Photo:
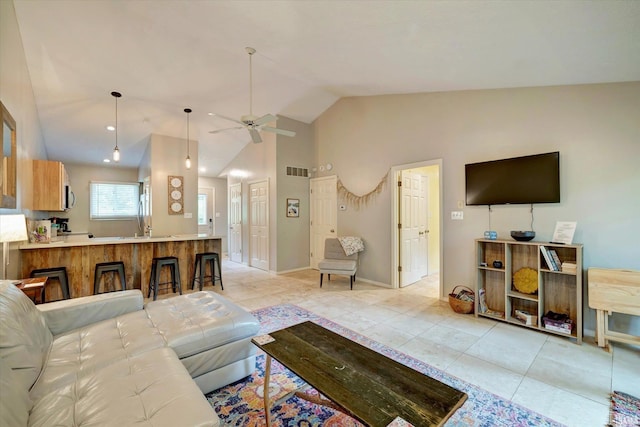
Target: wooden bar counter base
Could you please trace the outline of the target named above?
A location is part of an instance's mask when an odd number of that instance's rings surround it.
[[[66,267],[69,281],[70,294],[72,298],[92,295],[94,288],[94,270],[97,263],[116,261],[125,262],[126,289],[140,289],[146,298],[153,257],[176,256],[179,260],[181,284],[183,291],[189,288],[196,253],[207,252],[216,252],[221,254],[221,237],[202,235],[184,235],[153,238],[112,238],[102,237],[69,242],[53,242],[49,244],[25,244],[20,246],[22,277],[28,277],[33,269],[60,267]],[[102,280],[101,291],[120,290],[117,274],[107,274]],[[47,300],[63,299],[58,283],[53,284],[49,281],[46,292]],[[169,276],[168,271],[162,273],[161,282],[167,281]]]
[[[270,423],[269,375],[272,356],[349,415],[368,426],[384,427],[399,418],[415,426],[441,426],[467,400],[467,395],[462,392],[318,325],[308,321],[272,333],[254,338],[252,342],[267,354],[265,373],[265,416],[268,427]]]

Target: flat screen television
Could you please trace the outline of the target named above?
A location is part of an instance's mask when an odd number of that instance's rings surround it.
[[[528,204],[539,203],[556,203],[560,202],[559,152],[546,153],[470,164],[465,164],[466,205]]]

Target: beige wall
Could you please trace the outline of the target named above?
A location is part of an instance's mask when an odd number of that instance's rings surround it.
[[[464,198],[464,164],[468,163],[559,150],[561,158],[561,203],[534,206],[536,240],[550,241],[556,221],[578,221],[574,242],[585,243],[584,266],[640,269],[640,228],[637,223],[640,212],[640,173],[637,168],[640,155],[640,82],[629,83],[380,96],[341,99],[314,122],[315,159],[318,164],[333,162],[334,172],[353,193],[368,192],[391,166],[442,158],[444,266],[443,277],[445,294],[457,284],[473,285],[475,276],[473,240],[482,236],[488,225],[487,207],[464,207],[464,221],[451,221],[450,214]],[[390,189],[388,185],[370,207],[355,215],[351,211],[337,213],[340,231],[362,235],[368,242],[367,252],[376,256],[364,256],[358,275],[371,280],[388,283],[391,275]],[[529,205],[493,206],[492,228],[498,231],[499,237],[509,238],[509,230],[530,229]],[[593,315],[590,311],[587,324],[593,325]]]
[[[276,171],[277,181],[277,218],[277,271],[282,272],[309,267],[310,238],[309,233],[310,215],[309,208],[310,204],[309,183],[309,177],[286,176],[286,166],[310,169],[313,162],[313,140],[310,126],[292,119],[281,117],[278,121],[278,127],[297,132],[295,137],[278,136],[277,143]],[[286,217],[286,208],[287,198],[300,199],[300,209],[299,218]]]
[[[0,1],[0,99],[15,120],[17,129],[17,192],[16,209],[0,209],[0,215],[23,213],[29,218],[37,219],[46,217],[45,213],[31,211],[28,209],[32,200],[32,176],[31,159],[46,159],[47,157],[30,79],[18,26],[12,1]],[[8,277],[16,278],[20,270],[18,244],[10,243]],[[0,259],[2,250],[0,244]]]
[[[152,196],[152,210],[151,214],[153,235],[157,236],[164,235],[197,233],[197,221],[198,161],[198,146],[197,141],[190,141],[190,154],[192,161],[191,169],[186,169],[185,162],[187,140],[162,135],[152,134],[150,141],[150,165]],[[168,206],[168,175],[179,176],[184,176],[184,214],[191,213],[193,218],[186,218],[182,215],[169,215]]]

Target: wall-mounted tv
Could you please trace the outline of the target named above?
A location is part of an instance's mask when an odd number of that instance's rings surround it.
[[[556,203],[560,202],[559,152],[546,153],[470,164],[465,164],[466,205],[528,204],[539,203]]]

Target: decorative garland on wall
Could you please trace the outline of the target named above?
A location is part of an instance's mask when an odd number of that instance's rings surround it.
[[[367,193],[362,195],[358,195],[347,189],[339,178],[337,180],[337,191],[339,196],[358,210],[363,206],[368,205],[375,197],[377,195],[381,193],[387,180],[390,168],[374,189]]]

